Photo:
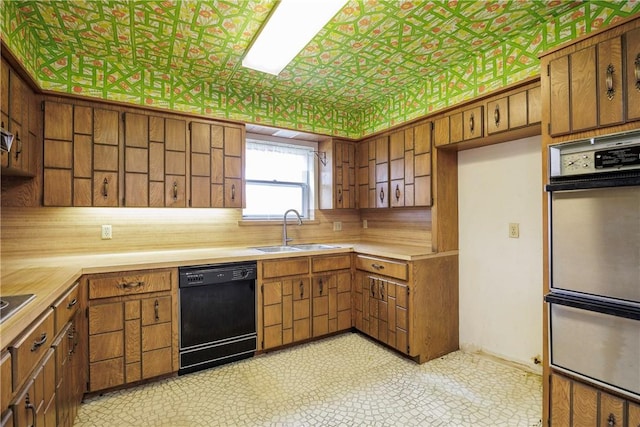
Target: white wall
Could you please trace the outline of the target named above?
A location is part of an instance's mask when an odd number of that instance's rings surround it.
[[[460,293],[460,345],[463,350],[485,352],[509,360],[533,366],[533,358],[542,353],[542,199],[540,137],[533,137],[460,152],[458,163],[459,169]],[[521,236],[517,239],[508,237],[508,223],[519,223]]]

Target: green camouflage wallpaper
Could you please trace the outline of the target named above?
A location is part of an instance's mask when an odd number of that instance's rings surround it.
[[[246,122],[357,139],[540,73],[538,55],[550,48],[640,12],[639,0],[615,1],[514,0],[504,1],[410,1],[350,0],[330,22],[277,77],[241,67],[242,56],[278,1],[274,0],[56,1],[1,1],[1,38],[43,89]]]

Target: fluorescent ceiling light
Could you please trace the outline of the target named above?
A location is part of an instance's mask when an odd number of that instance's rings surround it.
[[[255,70],[275,75],[279,74],[286,66],[311,40],[344,5],[347,0],[279,0],[275,10],[269,18],[243,60],[241,65]]]

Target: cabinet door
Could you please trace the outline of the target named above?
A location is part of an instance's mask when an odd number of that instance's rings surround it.
[[[352,324],[351,315],[351,272],[349,271],[336,274],[337,288],[337,330],[345,330],[351,328]]]
[[[432,202],[431,193],[431,122],[425,122],[415,127],[414,131],[414,135],[413,176],[413,201],[411,202],[408,197],[411,193],[409,186],[405,186],[405,192],[407,196],[405,199],[405,206],[431,206]],[[408,181],[407,175],[404,182]]]
[[[2,379],[2,383],[0,385],[0,414],[4,413],[4,411],[8,408],[10,400],[12,396],[12,375],[11,354],[7,351],[1,355],[0,360],[0,375]]]
[[[532,88],[527,91],[527,114],[528,118],[527,122],[529,125],[541,122],[541,86],[536,87]]]
[[[521,91],[508,97],[508,106],[509,110],[508,121],[508,129],[515,129],[529,125],[528,116],[528,91]],[[491,109],[486,112],[489,116],[489,123],[491,120]]]
[[[262,294],[263,330],[263,348],[265,349],[277,347],[282,345],[282,280],[275,281],[264,283],[261,288]]]
[[[149,123],[148,116],[139,114],[125,113],[124,116],[125,140],[125,206],[138,207],[142,207],[149,206]]]
[[[293,327],[293,341],[296,342],[305,340],[311,337],[311,287],[308,278],[299,278],[297,279],[292,279],[293,315],[292,313]]]
[[[93,206],[106,207],[114,207],[118,206],[118,196],[119,186],[118,181],[119,147],[119,116],[117,111],[98,109],[94,109],[94,115],[93,119],[94,123],[93,146],[94,153],[93,162]]]
[[[165,132],[164,118],[153,116],[149,116],[149,206],[156,207],[161,207],[165,206]]]
[[[596,389],[580,383],[574,382],[572,385],[572,400],[571,411],[573,415],[572,423],[576,426],[596,426],[598,422],[598,392]]]
[[[616,397],[605,392],[601,392],[600,399],[600,426],[609,426],[622,427],[626,425],[624,417],[625,403],[623,399]],[[574,388],[577,384],[574,381]]]
[[[244,206],[243,187],[243,155],[244,148],[243,133],[240,128],[226,127],[224,129],[224,206],[231,208],[240,208]]]
[[[353,324],[356,329],[364,333],[363,324],[363,284],[362,286],[363,278],[363,273],[359,272],[356,272],[355,275],[354,285],[352,291],[353,302],[351,310],[352,314]]]
[[[600,43],[597,46],[598,100],[599,126],[607,126],[622,123],[624,119],[623,103],[624,99],[623,84],[622,49],[622,41],[621,37],[616,37]]]
[[[466,110],[463,114],[463,140],[469,140],[481,137],[483,136],[483,108],[484,107],[480,106],[469,110]]]
[[[186,122],[183,120],[169,119],[164,119],[165,123],[165,206],[170,207],[186,207]]]
[[[448,145],[450,141],[450,122],[449,115],[445,117],[441,118],[434,121],[434,145],[437,147]]]
[[[550,61],[548,68],[550,94],[549,95],[550,121],[550,129],[549,131],[552,136],[570,132],[570,103],[569,64],[569,57],[565,56]]]
[[[389,137],[382,137],[376,138],[375,143],[375,193],[376,201],[375,206],[379,208],[385,208],[390,206],[389,195]]]
[[[73,169],[73,106],[69,104],[46,102],[44,114],[44,161],[43,202],[44,206],[72,206]]]
[[[391,134],[389,138],[390,175],[391,188],[390,201],[391,207],[401,207],[405,205],[405,131],[401,130]],[[413,134],[411,134],[411,139],[413,139]]]
[[[571,382],[566,378],[553,374],[551,375],[550,396],[550,415],[551,425],[554,427],[571,427],[571,408],[570,404],[571,400]]]
[[[598,123],[597,110],[594,106],[598,105],[596,68],[596,47],[592,46],[576,52],[570,55],[570,103],[571,131],[574,132],[595,128]]]
[[[330,283],[333,276],[321,276],[312,278],[312,336],[315,337],[326,335],[329,331],[329,305]]]
[[[487,103],[488,126],[487,131],[489,135],[509,130],[509,97],[504,97]],[[525,107],[526,109],[526,102]]]
[[[625,34],[626,64],[626,86],[625,91],[627,114],[627,120],[640,120],[640,27]]]
[[[356,154],[357,160],[356,164],[357,170],[357,188],[358,186],[357,202],[359,208],[369,208],[369,143],[368,141],[362,141],[356,145]]]
[[[191,148],[191,154],[190,158],[191,166],[191,199],[190,206],[195,207],[211,207],[211,168],[212,164],[211,159],[211,125],[204,123],[190,122]]]
[[[629,427],[640,427],[640,404],[632,403],[634,402],[629,402],[628,407],[628,423]]]

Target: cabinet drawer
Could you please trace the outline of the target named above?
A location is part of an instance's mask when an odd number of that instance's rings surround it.
[[[263,278],[269,278],[308,274],[309,272],[309,258],[305,257],[297,258],[263,261],[262,266]]]
[[[12,359],[13,373],[13,388],[17,389],[20,384],[25,380],[30,371],[34,368],[36,364],[44,355],[49,348],[54,336],[54,319],[53,310],[49,309],[37,323],[19,338],[19,340],[10,348]]]
[[[64,296],[54,303],[53,307],[55,318],[55,334],[57,335],[69,321],[76,312],[79,304],[79,284],[75,283],[72,287]]]
[[[351,258],[349,254],[341,254],[341,255],[318,257],[312,258],[312,272],[333,271],[331,270],[349,269],[351,266]]]
[[[171,290],[171,273],[168,271],[147,272],[143,271],[139,272],[133,272],[129,274],[123,274],[91,277],[88,281],[89,285],[89,299],[105,298],[115,296],[132,295],[151,292]]]
[[[407,280],[408,276],[408,267],[407,263],[366,256],[362,255],[358,255],[356,258],[356,269],[396,278],[402,280]]]

